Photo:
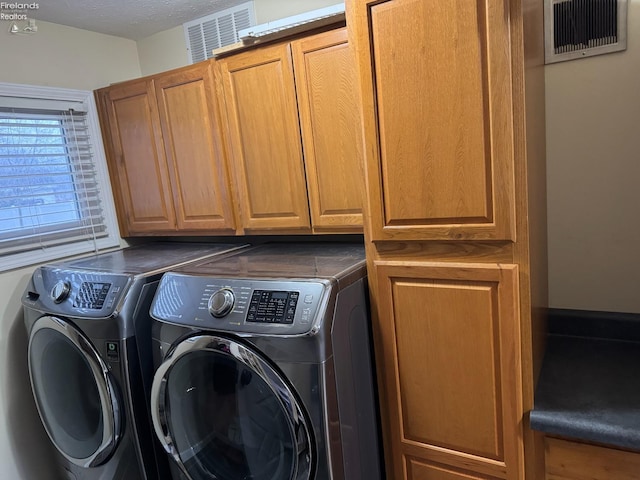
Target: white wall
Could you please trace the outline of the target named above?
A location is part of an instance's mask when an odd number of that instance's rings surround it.
[[[189,61],[183,26],[179,26],[165,31],[160,32],[137,42],[138,55],[140,60],[141,71],[143,76],[154,74],[187,65]]]
[[[550,307],[640,313],[640,0],[629,0],[628,44],[626,52],[609,54],[545,66],[546,82],[549,268]]]
[[[179,26],[148,37],[137,42],[140,65],[143,76],[157,73],[187,65],[189,61],[183,28]],[[256,19],[258,24],[263,23],[340,3],[336,0],[308,0],[302,1],[280,0],[254,0]]]
[[[7,82],[91,90],[116,82],[141,76],[137,53],[137,47],[134,41],[45,22],[38,22],[38,33],[30,35],[11,35],[4,27],[5,22],[0,22],[0,81]],[[15,480],[54,480],[50,470],[53,461],[51,447],[38,417],[29,383],[26,352],[27,338],[22,316],[20,300],[34,267],[32,267],[0,274],[0,369],[0,478]]]
[[[32,272],[31,268],[0,275],[0,345],[0,479],[39,480],[49,479],[54,480],[50,472],[53,461],[53,451],[39,419],[31,391],[27,366],[27,337],[22,316],[20,300]]]
[[[38,32],[30,35],[18,34],[10,34],[4,20],[0,25],[0,81],[87,90],[93,90],[117,82],[141,76],[136,43],[131,40],[87,31],[46,22],[37,21]]]

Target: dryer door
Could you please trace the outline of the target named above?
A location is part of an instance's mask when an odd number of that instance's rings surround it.
[[[157,435],[167,450],[190,480],[306,480],[310,478],[315,464],[309,424],[303,407],[284,378],[260,353],[233,339],[209,335],[196,335],[183,340],[174,347],[156,373],[152,389],[152,416]]]
[[[95,467],[105,462],[112,454],[120,437],[121,419],[117,392],[107,367],[88,339],[75,327],[62,319],[50,316],[43,316],[36,321],[31,331],[28,352],[31,383],[38,410],[46,430],[55,447],[71,462],[82,467]]]

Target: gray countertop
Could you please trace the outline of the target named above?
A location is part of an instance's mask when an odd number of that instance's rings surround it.
[[[640,315],[552,310],[549,318],[550,330],[541,373],[536,389],[534,407],[530,415],[531,428],[549,434],[628,449],[640,450]]]

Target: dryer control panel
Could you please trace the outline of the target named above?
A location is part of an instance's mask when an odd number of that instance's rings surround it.
[[[224,331],[282,335],[293,335],[304,334],[312,331],[317,320],[323,317],[331,287],[330,281],[317,280],[309,281],[299,280],[293,281],[225,279],[170,273],[163,276],[151,307],[151,315],[157,320],[200,328],[212,329]]]
[[[40,308],[47,312],[64,315],[103,318],[112,315],[130,283],[131,278],[127,275],[66,269],[46,266],[38,268],[32,278],[32,288],[29,288],[22,302],[34,308]]]

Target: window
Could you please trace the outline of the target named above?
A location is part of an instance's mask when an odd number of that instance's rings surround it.
[[[119,241],[93,100],[92,92],[0,84],[0,271],[52,259],[117,246]]]

